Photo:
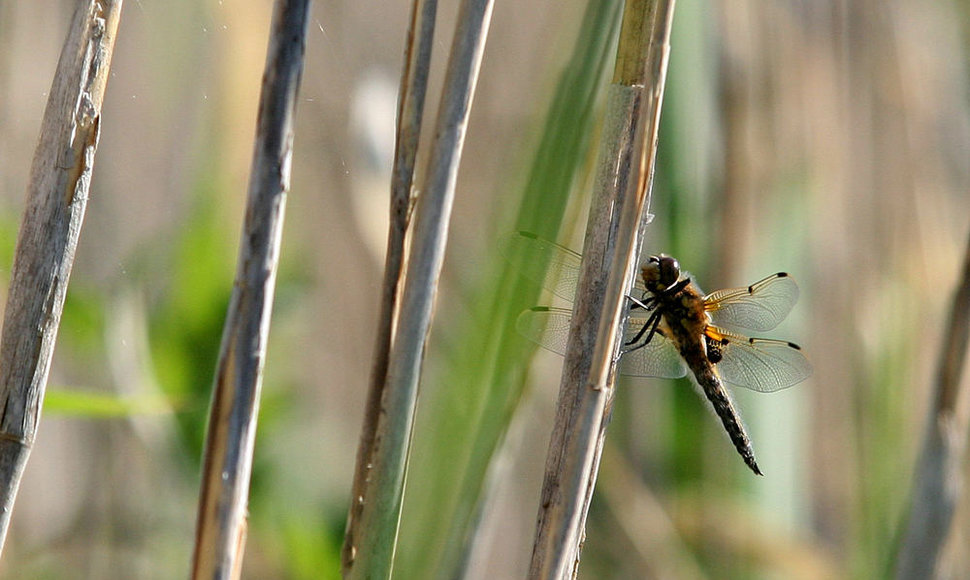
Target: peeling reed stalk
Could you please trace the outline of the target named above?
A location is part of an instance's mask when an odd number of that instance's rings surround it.
[[[593,491],[612,402],[615,366],[619,353],[624,296],[631,287],[636,268],[641,228],[648,210],[673,11],[673,1],[630,1],[625,5],[614,78],[609,90],[609,99],[577,293],[560,388],[557,414],[548,453],[529,578],[554,579],[576,577],[586,518]]]
[[[90,0],[77,3],[52,84],[31,169],[24,214],[18,238],[0,341],[0,401],[3,411],[0,421],[0,549],[5,540],[18,488],[37,431],[51,360],[88,197],[96,150],[98,145],[103,98],[122,6],[122,0]]]

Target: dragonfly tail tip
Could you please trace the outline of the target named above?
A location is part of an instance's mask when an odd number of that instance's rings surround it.
[[[756,475],[760,476],[764,476],[763,472],[760,469],[753,456],[751,457],[744,457],[745,463]]]

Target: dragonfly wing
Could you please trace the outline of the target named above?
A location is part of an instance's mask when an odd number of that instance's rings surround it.
[[[524,337],[546,349],[561,355],[565,354],[569,328],[572,312],[565,309],[539,306],[523,311],[518,317],[516,323],[516,329]]]
[[[765,339],[752,339],[727,333],[721,333],[729,342],[723,346],[723,358],[717,363],[716,368],[722,379],[728,383],[761,392],[772,392],[792,386],[808,378],[812,373],[812,367],[798,346],[785,341]]]
[[[582,257],[579,253],[528,232],[517,232],[511,238],[509,244],[508,258],[524,276],[538,283],[559,297],[571,302],[575,297]],[[635,297],[639,299],[643,296],[645,289],[639,275],[635,277]],[[547,266],[544,276],[539,276],[542,264]]]
[[[799,289],[794,280],[785,273],[778,273],[746,287],[719,290],[705,296],[705,307],[716,325],[760,331],[767,331],[776,327],[789,313],[798,299]]]
[[[657,332],[646,346],[622,355],[619,364],[620,374],[632,376],[670,378],[679,378],[686,375],[687,368],[674,345],[665,337]],[[549,307],[534,307],[521,313],[516,322],[517,332],[543,348],[562,355],[565,353],[572,312],[566,309]],[[642,325],[646,323],[646,319],[633,318],[630,322],[625,333],[624,342],[630,341]]]
[[[681,378],[687,374],[687,367],[674,344],[658,331],[645,346],[622,354],[619,363],[619,372],[624,375],[643,377],[672,378]],[[624,348],[632,348],[625,344],[632,340],[647,321],[647,318],[631,317],[624,338]]]
[[[560,245],[527,232],[517,232],[509,241],[509,258],[521,273],[567,301],[572,301],[575,295],[581,260],[581,255]],[[543,265],[547,265],[544,276],[538,276]]]

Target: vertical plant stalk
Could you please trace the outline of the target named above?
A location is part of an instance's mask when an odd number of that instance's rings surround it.
[[[391,572],[399,524],[421,365],[443,260],[460,156],[492,11],[492,0],[467,0],[461,4],[445,79],[442,97],[424,180],[416,189],[422,193],[416,205],[415,219],[400,306],[388,364],[386,387],[382,397],[377,429],[371,454],[371,469],[364,489],[355,557],[347,576],[353,578],[388,578]]]
[[[490,250],[492,265],[480,272],[483,282],[466,297],[474,312],[461,325],[461,346],[436,381],[440,386],[422,394],[423,421],[419,414],[407,477],[422,481],[422,486],[410,486],[404,502],[398,551],[393,570],[402,578],[463,578],[480,543],[481,511],[487,508],[497,454],[525,389],[524,366],[530,354],[515,337],[514,322],[522,310],[537,303],[539,288],[514,267],[519,260],[495,247]],[[588,3],[568,61],[563,65],[532,161],[521,191],[515,228],[529,231],[554,240],[565,215],[570,189],[583,169],[591,133],[593,111],[604,74],[611,73],[622,6],[621,0]],[[529,262],[529,271],[544,271],[542,260]],[[456,439],[473,443],[455,446]]]
[[[0,549],[5,540],[18,488],[37,431],[48,374],[86,205],[100,132],[100,116],[123,0],[89,0],[78,3],[57,66],[42,124],[39,142],[32,163],[24,215],[18,238],[0,341],[0,488]]]
[[[935,398],[927,422],[927,429],[915,472],[916,478],[904,537],[898,553],[896,575],[900,579],[918,579],[939,577],[941,552],[952,531],[952,519],[963,493],[964,482],[963,473],[969,416],[966,408],[960,409],[960,392],[970,335],[970,242],[968,242],[960,284],[954,297],[944,335],[936,380]]]
[[[649,203],[673,12],[673,0],[634,0],[625,5],[614,78],[610,88],[608,107],[578,286],[559,395],[558,408],[547,460],[529,578],[554,579],[576,577],[586,518],[595,482],[613,395],[615,364],[619,353],[625,291],[631,287],[635,270],[639,235]]]
[[[370,381],[356,463],[341,559],[342,573],[348,574],[355,558],[361,512],[365,501],[366,483],[372,467],[372,454],[379,421],[382,397],[385,389],[398,293],[403,274],[403,261],[406,233],[409,225],[412,205],[412,184],[425,103],[436,17],[437,0],[414,0],[406,40],[404,69],[402,73],[398,104],[396,146],[392,172],[390,217],[380,309]]]
[[[246,212],[236,276],[223,334],[209,419],[197,519],[196,540],[193,561],[193,578],[239,578],[245,541],[247,504],[260,391],[290,175],[293,137],[293,118],[303,67],[310,0],[278,0],[275,4],[261,94]]]

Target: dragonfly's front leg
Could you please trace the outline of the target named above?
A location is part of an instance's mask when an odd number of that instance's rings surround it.
[[[654,335],[657,331],[659,323],[662,317],[662,311],[656,309],[652,314],[648,320],[631,340],[625,343],[625,346],[636,345],[631,348],[624,350],[621,354],[629,353],[644,347],[649,344]],[[645,333],[647,337],[641,341]]]
[[[634,302],[630,309],[637,308],[643,308],[648,311],[653,311],[650,317],[644,325],[631,340],[625,343],[625,346],[637,345],[623,352],[626,353],[634,351],[644,347],[649,344],[657,330],[662,316],[661,310],[655,310],[660,301],[658,297],[653,296],[646,300],[638,300],[627,294],[627,298]],[[664,291],[664,295],[672,295],[681,291],[690,284],[690,278],[685,278]],[[639,344],[637,344],[643,337],[646,333],[646,338]]]
[[[630,309],[642,308],[648,311],[652,311],[656,306],[657,302],[656,299],[643,297],[640,300],[628,294],[625,297],[632,302]]]

